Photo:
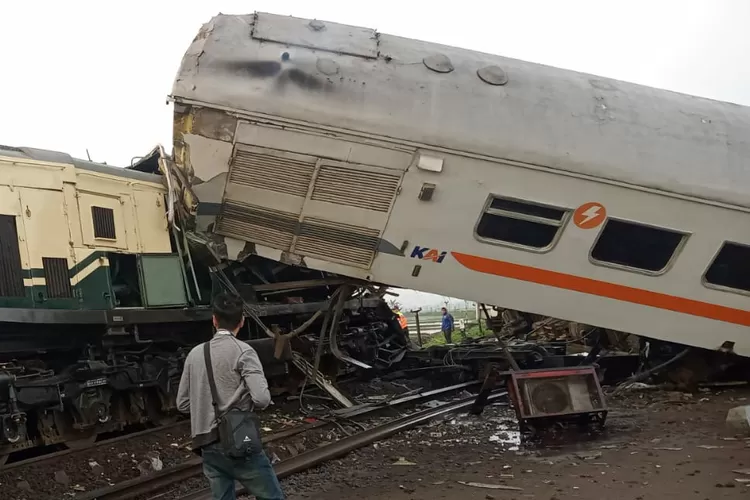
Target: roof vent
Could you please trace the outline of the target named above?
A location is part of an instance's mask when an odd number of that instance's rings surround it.
[[[477,72],[478,77],[483,81],[491,85],[500,86],[505,85],[508,81],[507,75],[503,69],[498,66],[491,65],[480,69]]]
[[[453,71],[454,67],[448,57],[442,54],[434,54],[423,59],[423,62],[426,67],[431,70],[440,73],[449,73]]]
[[[314,31],[321,31],[325,29],[325,25],[322,21],[318,20],[311,20],[309,24],[307,25]]]

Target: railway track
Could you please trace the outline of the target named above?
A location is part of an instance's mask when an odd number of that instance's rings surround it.
[[[433,418],[470,407],[475,400],[476,395],[458,401],[446,403],[437,407],[412,413],[404,417],[394,419],[326,445],[305,452],[276,464],[275,468],[280,478],[288,476],[345,454],[352,450],[378,440],[386,438],[396,433]],[[127,480],[115,485],[77,496],[78,500],[132,500],[146,494],[152,494],[169,488],[186,480],[202,474],[201,459],[197,457],[181,464],[147,476]],[[338,416],[349,419],[371,414],[389,408],[409,403],[416,403],[437,398],[458,390],[479,384],[475,381],[398,398],[386,403],[356,406],[337,411]],[[333,421],[321,420],[314,423],[307,424],[269,435],[264,438],[264,445],[314,429],[330,425]],[[185,496],[183,500],[197,500],[210,499],[210,493],[205,489]],[[494,398],[501,397],[505,393],[498,393],[489,397]]]
[[[54,459],[104,446],[114,444],[130,439],[166,431],[177,427],[189,425],[189,420],[181,420],[179,421],[156,427],[121,435],[115,437],[94,442],[85,446],[61,450],[29,458],[7,463],[0,467],[0,472],[5,472],[19,467]]]

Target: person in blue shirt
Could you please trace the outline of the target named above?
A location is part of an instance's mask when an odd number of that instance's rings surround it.
[[[452,343],[451,337],[454,327],[454,319],[453,317],[444,306],[442,309],[442,316],[441,329],[445,337],[447,345]]]

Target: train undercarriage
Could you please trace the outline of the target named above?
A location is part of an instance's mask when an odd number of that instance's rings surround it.
[[[97,440],[97,436],[141,426],[165,425],[179,418],[175,403],[183,363],[191,348],[212,336],[209,306],[200,306],[181,311],[120,308],[107,313],[107,322],[29,323],[2,322],[0,333],[0,463],[4,463],[11,453],[56,445],[78,448]],[[249,318],[239,336],[257,350],[274,395],[295,391],[309,373],[305,369],[315,369],[329,382],[358,372],[381,373],[399,365],[411,343],[379,292],[337,278],[252,257],[241,263],[234,262],[204,277],[214,289],[230,287],[244,298]],[[91,322],[93,317],[79,314]]]
[[[492,366],[508,366],[507,353],[496,342],[493,333],[505,338],[510,354],[521,369],[574,366],[593,361],[600,350],[630,354],[596,359],[610,380],[622,380],[644,365],[644,359],[660,360],[673,354],[675,347],[651,343],[648,353],[642,339],[518,312],[499,309],[496,317],[489,314],[487,340],[421,349],[414,345],[385,300],[386,288],[250,255],[243,259],[209,267],[194,276],[208,297],[218,290],[230,290],[245,299],[246,326],[239,336],[255,348],[263,364],[272,394],[296,394],[305,384],[317,385],[341,406],[352,404],[336,388],[336,381],[345,376],[391,378],[429,373],[459,382],[483,377]],[[0,324],[0,465],[12,454],[56,446],[85,447],[102,435],[136,428],[169,424],[179,419],[175,399],[184,360],[190,350],[212,335],[209,306],[203,305],[180,310],[121,307],[95,317],[79,313],[80,320],[23,323],[10,321]],[[596,355],[584,356],[569,351],[574,342]],[[136,297],[121,280],[118,292],[122,297]],[[720,353],[713,353],[722,368],[727,363]],[[685,372],[684,364],[675,366],[671,374]],[[709,359],[702,355],[687,359]],[[715,375],[703,374],[703,380]]]

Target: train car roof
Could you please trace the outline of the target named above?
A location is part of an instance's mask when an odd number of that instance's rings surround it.
[[[750,208],[750,108],[479,52],[378,33],[374,30],[326,22],[260,13],[249,15],[219,15],[204,25],[185,55],[173,87],[173,97],[178,101],[196,102],[234,110],[259,113],[403,141],[547,167]]]
[[[23,147],[15,147],[0,145],[0,157],[27,159],[38,161],[73,165],[77,168],[84,170],[122,177],[145,182],[162,183],[161,176],[142,172],[133,169],[113,166],[81,159],[75,158],[66,153],[42,149]]]

